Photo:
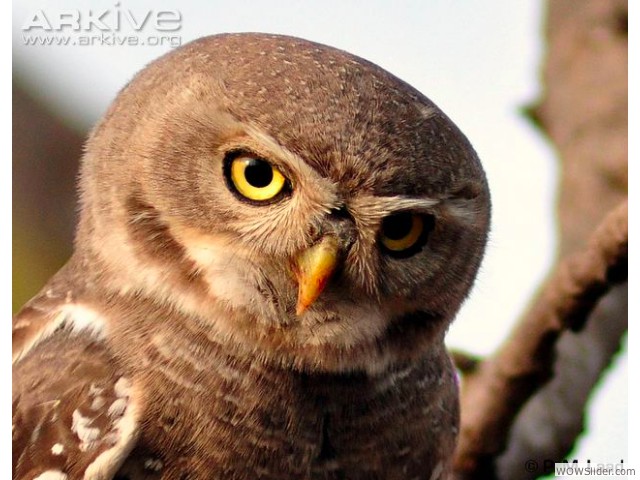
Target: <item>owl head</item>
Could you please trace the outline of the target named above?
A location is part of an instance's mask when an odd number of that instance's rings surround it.
[[[99,267],[93,276],[106,292],[166,304],[185,318],[195,319],[219,341],[238,346],[259,357],[298,368],[328,371],[381,370],[393,363],[409,360],[442,342],[443,335],[473,283],[486,244],[490,203],[485,175],[473,148],[454,123],[420,92],[375,65],[343,51],[296,38],[261,34],[229,34],[202,38],[169,53],[144,69],[124,88],[89,138],[81,174],[81,218],[76,250]]]

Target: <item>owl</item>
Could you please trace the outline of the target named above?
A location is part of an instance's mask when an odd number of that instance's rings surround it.
[[[152,62],[124,88],[89,137],[81,166],[79,222],[73,257],[15,317],[13,323],[13,478],[30,480],[123,479],[278,479],[445,479],[457,436],[459,411],[456,375],[443,343],[445,332],[473,284],[486,244],[491,202],[482,165],[467,139],[442,111],[415,89],[374,64],[340,50],[292,37],[252,33],[216,35],[196,40]]]

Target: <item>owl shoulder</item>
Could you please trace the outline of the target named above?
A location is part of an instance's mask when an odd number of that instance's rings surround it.
[[[105,341],[98,316],[95,311],[72,302],[55,302],[55,296],[41,296],[28,304],[14,319],[14,349],[12,413],[13,478],[33,480],[110,479],[115,474],[137,442],[139,423],[138,394],[130,379],[120,367]]]

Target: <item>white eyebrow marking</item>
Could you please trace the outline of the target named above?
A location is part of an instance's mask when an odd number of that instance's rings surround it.
[[[463,201],[458,198],[447,203],[446,207],[446,211],[454,217],[466,223],[473,223],[477,221],[478,216],[481,212],[481,209],[477,202],[471,200]]]
[[[381,206],[389,209],[389,213],[400,210],[427,210],[432,208],[442,202],[442,199],[426,198],[414,198],[399,196],[393,196],[391,197],[374,197]],[[375,204],[377,202],[371,202]]]
[[[401,196],[395,196],[383,197],[368,195],[360,195],[350,201],[349,208],[358,212],[358,216],[377,220],[394,212],[401,210],[431,210],[443,201],[441,199],[427,198],[413,198]]]
[[[348,207],[357,212],[357,216],[366,221],[374,223],[386,216],[398,211],[407,210],[421,211],[435,214],[437,216],[438,212],[445,213],[456,219],[465,223],[472,223],[476,221],[481,209],[476,197],[472,198],[445,197],[441,198],[414,198],[403,196],[380,197],[369,195],[362,195],[353,199]]]

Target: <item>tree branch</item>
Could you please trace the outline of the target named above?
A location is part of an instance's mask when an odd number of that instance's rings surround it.
[[[559,264],[544,286],[538,298],[501,349],[492,357],[482,362],[475,372],[465,377],[461,401],[462,420],[459,444],[455,459],[456,474],[462,479],[496,479],[495,459],[505,448],[509,428],[522,405],[550,378],[554,360],[554,347],[561,332],[566,329],[580,330],[601,297],[615,284],[627,279],[628,235],[627,201],[609,213],[593,234],[587,247],[571,255]]]
[[[474,372],[481,361],[481,358],[472,354],[458,350],[450,350],[449,353],[451,357],[456,368],[464,375],[469,374]]]
[[[547,45],[542,70],[541,96],[523,112],[557,150],[560,171],[557,204],[560,259],[583,247],[594,227],[617,205],[627,197],[628,183],[627,120],[628,100],[628,0],[582,0],[546,0],[545,35]],[[566,459],[585,426],[587,404],[593,389],[620,348],[628,323],[628,289],[626,283],[613,289],[601,299],[581,332],[563,331],[554,349],[553,378],[533,395],[518,412],[508,434],[507,449],[497,460],[498,478],[505,479],[533,480],[551,470],[554,460]]]

